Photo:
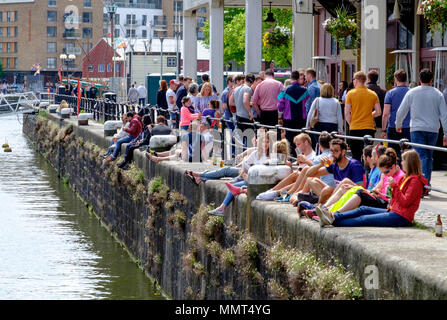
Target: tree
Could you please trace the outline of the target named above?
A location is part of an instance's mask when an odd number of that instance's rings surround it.
[[[224,19],[224,63],[227,64],[231,61],[235,61],[239,66],[245,63],[245,9],[233,8],[226,8]],[[266,61],[275,61],[275,65],[285,67],[291,67],[292,47],[292,41],[291,36],[288,39],[284,39],[279,43],[275,43],[271,46],[264,45],[263,50],[263,58]],[[277,23],[274,26],[263,22],[263,39],[265,39],[265,34],[273,31],[276,26],[282,27],[281,30],[289,30],[291,35],[292,25],[292,9],[272,9]],[[208,49],[210,44],[209,25],[208,19],[203,28],[205,39],[203,43]],[[269,9],[264,9],[263,12],[264,19]]]
[[[3,65],[1,61],[0,62],[0,78],[2,75],[3,77],[5,73],[4,73],[3,69]]]

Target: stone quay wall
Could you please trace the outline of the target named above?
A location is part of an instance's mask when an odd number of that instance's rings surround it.
[[[59,172],[61,179],[65,179],[100,219],[103,224],[130,253],[136,262],[159,286],[168,297],[175,299],[289,299],[293,298],[318,299],[447,299],[446,266],[447,251],[445,239],[434,239],[434,235],[428,231],[415,228],[320,228],[318,224],[307,219],[300,219],[292,206],[273,202],[252,201],[245,195],[240,195],[227,210],[225,218],[209,216],[207,212],[210,204],[220,204],[228,190],[222,181],[212,181],[196,186],[186,180],[185,169],[200,171],[214,168],[207,164],[170,161],[157,164],[147,160],[143,152],[135,151],[134,162],[130,170],[122,171],[114,165],[104,164],[101,156],[110,144],[110,137],[104,137],[103,125],[92,122],[87,126],[79,126],[74,118],[61,120],[58,115],[46,114],[40,115],[24,115],[23,131],[34,143],[36,150],[47,158]]]

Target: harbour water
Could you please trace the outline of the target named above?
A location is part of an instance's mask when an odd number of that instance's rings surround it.
[[[89,213],[87,208],[71,189],[58,178],[55,169],[44,159],[33,150],[31,142],[22,134],[22,115],[0,116],[0,146],[7,142],[13,150],[9,154],[0,149],[0,300],[16,300],[27,299],[31,300],[114,299],[164,299],[143,272],[131,259],[127,253],[101,225],[98,219]]]

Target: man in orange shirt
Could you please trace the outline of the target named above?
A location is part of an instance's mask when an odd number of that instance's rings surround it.
[[[360,137],[367,135],[374,137],[375,133],[375,125],[374,118],[381,116],[381,108],[379,99],[376,93],[365,86],[367,78],[365,72],[359,71],[354,76],[354,89],[348,92],[346,99],[345,110],[345,116],[346,120],[350,126],[350,135]],[[361,161],[362,151],[364,146],[364,142],[360,140],[349,140],[352,156],[356,160]]]

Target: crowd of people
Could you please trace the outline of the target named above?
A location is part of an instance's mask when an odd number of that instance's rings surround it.
[[[290,78],[284,84],[274,79],[274,72],[269,69],[257,75],[252,74],[228,76],[226,89],[220,94],[204,74],[201,87],[187,77],[168,82],[162,81],[157,96],[157,105],[169,115],[171,128],[187,131],[181,135],[182,149],[161,154],[148,153],[148,158],[156,162],[168,160],[205,161],[209,158],[211,147],[206,151],[207,140],[203,134],[218,128],[217,120],[221,117],[227,121],[227,129],[233,131],[233,141],[237,138],[236,130],[244,131],[253,129],[252,122],[258,122],[261,127],[256,129],[252,141],[244,140],[244,153],[237,154],[232,150],[234,159],[230,164],[216,170],[200,172],[186,171],[185,175],[193,184],[198,185],[208,180],[232,178],[232,182],[226,182],[229,191],[223,203],[208,213],[223,216],[234,197],[246,191],[248,171],[252,165],[261,164],[268,165],[271,160],[281,158],[283,164],[290,165],[293,169],[291,174],[269,190],[258,195],[256,199],[262,201],[280,201],[295,206],[300,216],[318,220],[321,225],[348,226],[405,226],[412,222],[421,198],[427,193],[425,188],[430,182],[433,159],[433,152],[423,148],[408,149],[402,154],[398,145],[390,144],[387,148],[381,144],[364,147],[364,139],[334,139],[330,133],[345,133],[350,136],[362,138],[367,135],[395,140],[407,139],[412,142],[435,146],[441,122],[444,132],[444,145],[447,145],[447,97],[433,86],[433,73],[425,68],[419,74],[420,86],[410,89],[407,84],[407,75],[403,69],[394,73],[395,86],[388,93],[377,85],[378,75],[376,71],[355,73],[352,84],[340,83],[337,94],[333,85],[318,80],[314,69],[292,71]],[[276,131],[272,130],[277,125],[284,128],[297,129],[307,128],[321,133],[312,135],[285,130],[281,135],[283,140],[277,141]],[[294,161],[294,167],[287,159]]]
[[[172,160],[191,162],[205,162],[216,155],[214,140],[221,138],[217,133],[221,118],[225,119],[234,141],[239,139],[237,132],[243,132],[243,152],[237,154],[232,147],[233,160],[222,162],[221,168],[201,172],[185,171],[186,178],[196,186],[211,179],[232,178],[226,182],[228,190],[225,200],[209,214],[222,216],[236,196],[247,192],[248,172],[253,165],[290,165],[291,173],[270,189],[256,196],[258,201],[276,201],[296,206],[298,215],[319,221],[321,226],[407,226],[412,222],[421,198],[427,194],[425,186],[430,184],[433,152],[422,147],[401,152],[399,146],[390,144],[387,148],[381,144],[365,146],[363,140],[333,138],[333,132],[361,138],[367,135],[398,140],[405,138],[412,142],[435,146],[441,121],[444,132],[444,145],[447,145],[447,120],[446,97],[432,85],[433,73],[425,68],[419,73],[420,86],[410,89],[407,85],[407,76],[404,70],[395,71],[395,87],[387,92],[377,85],[378,75],[376,71],[355,73],[352,84],[340,83],[337,95],[332,84],[317,81],[315,69],[293,71],[285,85],[275,79],[273,71],[269,69],[257,75],[252,74],[228,76],[226,87],[220,95],[205,73],[200,86],[187,77],[181,77],[168,83],[162,79],[157,95],[157,104],[160,111],[155,125],[149,115],[132,112],[123,115],[123,128],[113,138],[108,153],[104,155],[105,161],[112,162],[116,160],[123,144],[127,144],[124,159],[118,166],[123,169],[129,168],[134,149],[147,149],[146,157],[155,163]],[[152,136],[177,134],[180,147],[162,152],[155,152],[148,147]],[[278,135],[276,129],[277,124],[283,128],[297,129],[308,128],[320,133],[312,135],[285,130]],[[253,130],[255,121],[260,125]]]

